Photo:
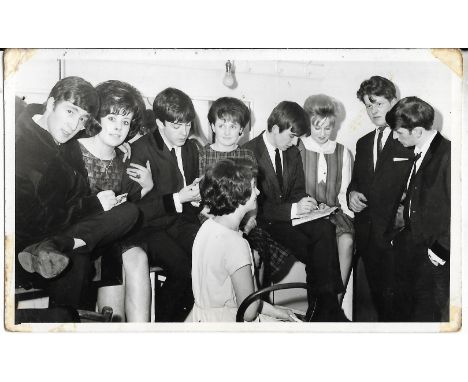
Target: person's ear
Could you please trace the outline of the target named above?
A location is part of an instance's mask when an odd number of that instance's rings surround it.
[[[155,120],[156,124],[159,129],[164,129],[165,126],[163,122],[157,118]]]
[[[217,133],[215,131],[215,125],[214,124],[210,124],[211,129],[213,133]]]
[[[240,136],[242,136],[244,131],[244,128],[240,128],[239,135]]]
[[[55,103],[55,101],[53,97],[49,97],[47,100],[46,107],[46,111],[50,113],[51,112],[53,111]]]
[[[415,137],[419,139],[422,135],[423,131],[424,128],[420,126],[416,126],[413,130],[413,135],[415,135]]]
[[[392,107],[398,102],[397,98],[393,98],[390,102],[391,107]]]
[[[274,124],[271,130],[271,132],[275,134],[275,135],[279,134],[279,126],[275,124],[275,126]]]

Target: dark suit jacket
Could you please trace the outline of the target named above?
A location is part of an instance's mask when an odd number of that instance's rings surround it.
[[[15,200],[16,248],[18,252],[26,246],[62,231],[82,219],[104,211],[97,197],[91,194],[87,179],[87,174],[81,174],[74,169],[73,165],[64,159],[63,151],[66,146],[73,145],[80,152],[77,142],[73,140],[65,145],[58,146],[54,141],[50,133],[43,129],[33,121],[32,116],[44,113],[45,105],[31,104],[25,110],[16,122],[15,157]]]
[[[258,163],[258,172],[257,187],[260,189],[258,218],[260,222],[287,221],[291,221],[291,205],[306,196],[305,187],[304,175],[301,156],[298,148],[294,146],[283,152],[283,193],[281,193],[276,174],[265,144],[263,140],[263,133],[247,143],[243,146],[253,151]]]
[[[413,243],[419,247],[429,248],[438,256],[444,260],[449,260],[450,252],[450,226],[451,204],[451,143],[439,133],[437,133],[430,146],[411,184],[411,211],[410,220]]]
[[[399,203],[412,163],[413,152],[403,146],[390,134],[374,169],[373,160],[373,150],[375,131],[372,131],[358,140],[356,147],[356,156],[351,181],[348,187],[347,194],[349,204],[349,192],[356,191],[363,193],[367,199],[367,207],[359,213],[355,213],[355,223],[357,252],[365,251],[372,233],[373,240],[384,248],[390,246],[390,242],[386,239],[384,234],[391,223],[393,224],[394,213]],[[399,161],[394,158],[405,158],[406,160]]]
[[[122,183],[123,192],[128,192],[128,200],[136,202],[142,213],[144,218],[144,224],[159,228],[163,228],[172,222],[178,215],[173,200],[173,193],[179,192],[184,186],[181,177],[177,175],[179,172],[177,165],[162,138],[158,130],[151,133],[147,134],[132,144],[132,154],[130,162],[146,166],[146,162],[149,161],[151,169],[154,185],[153,189],[141,200],[141,186],[132,180],[125,173]],[[198,175],[198,150],[195,144],[191,140],[187,140],[181,149],[183,166],[187,185],[193,182]],[[189,203],[183,203],[183,214],[197,214],[198,210]]]

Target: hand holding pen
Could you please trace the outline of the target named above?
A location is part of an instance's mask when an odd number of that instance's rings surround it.
[[[297,211],[298,215],[305,214],[317,209],[318,207],[317,201],[312,197],[308,195],[307,196],[302,198],[297,204]]]

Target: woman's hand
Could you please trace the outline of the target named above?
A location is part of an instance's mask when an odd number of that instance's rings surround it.
[[[294,322],[294,321],[298,320],[296,316],[295,315],[291,309],[281,307],[272,305],[271,310],[269,313],[270,316],[278,319],[282,321],[289,321]],[[296,317],[296,320],[294,318]]]
[[[244,227],[243,232],[246,234],[244,235],[248,235],[251,231],[253,229],[257,226],[256,216],[250,216],[247,221]]]
[[[127,142],[125,142],[118,146],[118,149],[122,151],[124,153],[123,162],[124,162],[128,159],[130,159],[131,155],[131,147],[129,143]]]
[[[263,304],[261,313],[268,316],[278,319],[282,321],[289,321],[293,322],[298,320],[291,309],[277,306],[268,303],[264,301]]]
[[[149,161],[146,161],[146,167],[134,163],[130,163],[126,171],[130,179],[140,184],[141,188],[142,186],[141,197],[142,197],[151,190],[154,186],[151,169]]]
[[[324,203],[320,203],[317,208],[319,209],[317,210],[323,210],[329,207]]]

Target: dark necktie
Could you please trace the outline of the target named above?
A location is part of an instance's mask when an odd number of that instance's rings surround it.
[[[378,128],[379,132],[378,131],[377,146],[377,159],[378,159],[383,149],[382,139],[384,130],[385,130],[386,126],[382,126]]]
[[[283,182],[282,169],[282,165],[280,153],[278,147],[275,151],[275,160],[276,174],[278,182],[280,187],[281,193],[283,192]]]
[[[407,183],[406,190],[405,189],[404,209],[404,217],[406,222],[409,222],[409,208],[411,199],[412,187],[414,180],[416,172],[416,168],[417,162],[421,156],[421,152],[420,151],[413,159],[413,163],[410,177]]]
[[[178,165],[177,158],[175,151],[175,148],[173,148],[170,150],[171,154],[171,155],[177,165]]]
[[[177,171],[178,187],[182,188],[184,185],[183,177],[179,167],[177,157],[175,152],[175,148],[172,148],[170,151],[171,155],[178,171]]]

